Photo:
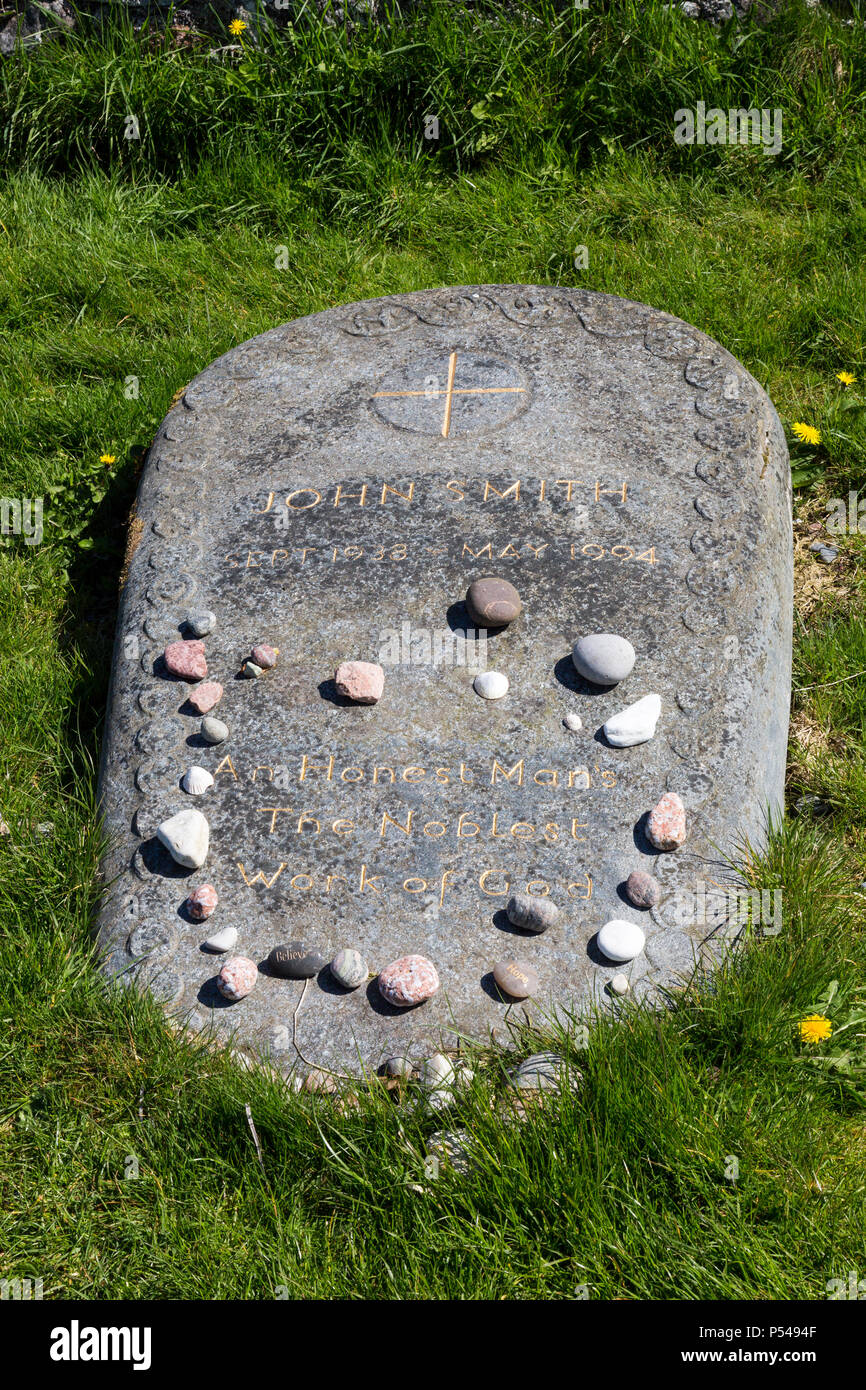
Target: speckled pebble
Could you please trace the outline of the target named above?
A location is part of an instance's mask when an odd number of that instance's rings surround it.
[[[189,914],[195,921],[203,921],[211,915],[217,906],[219,900],[215,888],[210,884],[203,884],[196,888],[189,896],[186,901],[186,907]]]
[[[166,668],[170,674],[186,680],[202,680],[208,674],[204,643],[196,639],[175,641],[167,645],[163,654]]]
[[[486,700],[497,700],[502,698],[509,692],[509,678],[502,673],[494,671],[486,671],[478,674],[474,679],[473,686],[476,693]]]
[[[250,959],[242,956],[235,956],[225,963],[221,969],[217,978],[217,988],[224,998],[234,1002],[246,997],[256,985],[258,974],[256,963]]]
[[[224,692],[223,686],[218,682],[206,681],[195,688],[190,694],[188,698],[190,706],[199,714],[206,715],[221,699]]]
[[[580,716],[573,712],[569,712],[564,716],[563,723],[570,731],[575,732],[580,731],[583,727],[583,722]]]
[[[636,656],[633,646],[626,639],[614,634],[587,634],[574,643],[572,654],[573,663],[579,674],[591,683],[607,686],[618,684],[630,674],[635,664]]]
[[[280,649],[274,647],[269,644],[262,643],[253,647],[250,654],[253,662],[262,670],[272,669],[275,666]]]
[[[611,919],[599,930],[597,939],[598,947],[608,959],[618,963],[633,960],[645,947],[645,934],[636,923],[622,919]]]
[[[338,692],[345,697],[357,703],[373,704],[379,701],[383,693],[386,673],[380,664],[353,660],[342,662],[338,667],[335,674],[335,682]]]
[[[412,954],[398,959],[384,968],[379,974],[378,985],[381,995],[388,1003],[398,1007],[411,1007],[422,1003],[434,995],[439,988],[440,982],[434,963],[422,955]]]
[[[682,800],[676,793],[667,792],[649,814],[646,831],[648,838],[655,848],[667,852],[678,848],[686,839],[687,831],[685,810]]]
[[[226,740],[229,735],[228,726],[222,721],[212,716],[207,716],[201,721],[200,731],[203,738],[211,744],[217,744]]]
[[[506,914],[510,923],[519,928],[538,934],[545,931],[559,920],[562,912],[557,905],[547,897],[537,896],[526,893],[517,893],[510,897],[506,905]]]
[[[331,973],[337,982],[345,988],[353,990],[358,988],[365,983],[369,976],[369,967],[364,957],[356,949],[341,949],[331,961],[330,968]]]
[[[650,908],[657,905],[661,897],[661,886],[657,879],[645,871],[635,870],[630,873],[625,885],[626,894],[633,905],[642,908]]]
[[[502,990],[515,999],[524,999],[534,996],[538,991],[540,982],[536,970],[526,962],[515,960],[508,960],[495,963],[493,971],[494,980]]]

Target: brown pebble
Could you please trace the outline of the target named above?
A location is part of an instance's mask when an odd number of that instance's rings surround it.
[[[626,894],[633,905],[642,908],[651,908],[659,903],[661,896],[661,886],[656,878],[643,870],[635,870],[629,876],[625,885]]]
[[[493,975],[498,986],[513,998],[522,999],[534,996],[538,991],[540,982],[538,974],[532,966],[525,962],[516,960],[505,960],[494,965]]]
[[[466,603],[469,615],[477,626],[505,626],[514,621],[521,612],[522,606],[520,597],[516,589],[509,581],[496,577],[486,577],[475,581],[470,585],[466,595]]]

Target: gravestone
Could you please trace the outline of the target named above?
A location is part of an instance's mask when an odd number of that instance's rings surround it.
[[[608,981],[625,971],[638,998],[717,958],[731,937],[726,858],[743,838],[760,843],[767,810],[782,803],[790,682],[792,563],[789,475],[783,431],[767,395],[731,355],[690,325],[641,304],[577,289],[488,286],[414,293],[332,309],[279,327],[230,351],[195,378],[163,422],[146,464],[131,525],[100,785],[110,843],[99,935],[107,971],[151,989],[176,1017],[278,1061],[357,1072],[395,1054],[422,1056],[459,1038],[499,1037],[506,1011],[575,1018],[591,1004],[613,1007]],[[210,676],[226,690],[214,713],[230,728],[225,743],[207,745],[187,701],[195,686],[167,676],[161,654],[200,609],[217,616],[204,642]],[[268,952],[296,941],[330,959],[341,949],[359,949],[372,970],[369,984],[347,992],[324,969],[308,983],[269,973]],[[615,689],[591,685],[576,674],[571,644],[591,632],[620,633],[637,651],[634,671]],[[401,1011],[381,999],[372,973],[412,952],[434,961],[442,987],[425,1005]],[[208,817],[211,848],[201,870],[179,867],[155,837],[162,820],[192,806]],[[516,586],[524,609],[509,627],[479,632],[464,607],[468,584],[494,574]],[[232,1004],[214,986],[223,957],[202,950],[204,938],[228,925],[238,928],[236,952],[260,964],[256,987]],[[663,704],[654,738],[635,747],[611,748],[600,729],[610,716],[652,691]],[[645,836],[646,815],[667,790],[680,794],[689,818],[686,844],[659,855]],[[387,676],[379,703],[356,705],[339,696],[333,674],[343,660],[379,661]],[[640,923],[647,947],[630,965],[615,965],[598,950],[595,934],[611,917]],[[510,893],[547,896],[562,909],[558,922],[537,936],[511,927],[504,910]],[[538,973],[539,994],[524,1004],[509,1003],[492,981],[493,965],[515,957]],[[635,868],[656,874],[664,896],[649,912],[630,905],[622,885]],[[203,882],[215,885],[220,904],[205,924],[189,921],[183,902]],[[277,665],[253,680],[238,674],[254,643],[279,647]],[[505,699],[479,699],[472,680],[483,665],[509,677]],[[179,782],[190,763],[207,767],[216,782],[203,796],[189,797]]]

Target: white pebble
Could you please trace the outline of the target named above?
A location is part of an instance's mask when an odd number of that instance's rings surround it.
[[[619,919],[611,919],[599,930],[597,940],[600,950],[611,960],[624,963],[633,959],[643,950],[645,943],[645,936],[641,928],[631,921]]]
[[[157,836],[160,841],[169,851],[175,861],[184,867],[199,868],[205,863],[209,846],[209,824],[204,815],[197,810],[189,809],[180,812],[161,823],[157,829]]]
[[[617,747],[627,747],[637,745],[648,741],[654,736],[656,725],[661,713],[661,698],[653,693],[644,697],[608,719],[603,726],[605,735],[609,743]]]
[[[232,926],[227,926],[208,938],[204,943],[206,949],[215,953],[220,953],[233,949],[238,939],[238,929]]]
[[[628,978],[625,974],[619,973],[610,980],[610,988],[612,993],[619,996],[625,995],[629,990],[630,987]]]
[[[563,722],[568,729],[575,732],[581,730],[583,726],[583,722],[580,716],[572,712],[570,712],[565,715]]]
[[[509,689],[509,680],[504,674],[494,671],[485,671],[476,676],[473,684],[477,694],[488,700],[496,700],[505,696]]]

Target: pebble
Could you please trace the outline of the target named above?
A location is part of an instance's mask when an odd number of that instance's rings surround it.
[[[166,668],[170,674],[188,680],[201,680],[208,675],[204,643],[197,639],[174,641],[165,647],[163,656]]]
[[[810,550],[815,553],[821,561],[827,564],[833,563],[838,557],[838,548],[820,541],[815,541],[810,546]]]
[[[474,679],[473,686],[477,694],[488,700],[496,700],[502,698],[509,692],[509,680],[503,673],[492,671],[486,671],[478,674]]]
[[[466,603],[470,618],[479,627],[506,626],[515,620],[521,612],[522,604],[517,590],[509,581],[495,577],[487,577],[475,581],[470,585],[466,595]]]
[[[449,1165],[456,1174],[465,1175],[471,1171],[471,1160],[468,1146],[471,1138],[465,1128],[452,1131],[436,1131],[430,1135],[426,1145],[428,1157],[437,1159],[441,1165]]]
[[[636,654],[630,642],[615,634],[589,634],[575,642],[572,652],[573,663],[579,674],[594,684],[605,685],[618,684],[630,674],[635,664]]]
[[[653,846],[662,851],[671,851],[677,848],[685,841],[687,833],[685,809],[682,801],[676,793],[670,792],[664,795],[650,813],[647,825],[647,837]]]
[[[251,649],[251,657],[253,662],[263,670],[274,668],[279,653],[279,649],[267,644],[262,643],[255,646]]]
[[[205,948],[211,952],[218,953],[233,949],[237,943],[238,937],[238,930],[233,926],[227,926],[211,936],[204,943]]]
[[[602,727],[608,742],[616,747],[630,747],[647,742],[654,736],[658,719],[661,713],[661,698],[653,693],[646,696],[609,718]]]
[[[288,943],[275,946],[268,955],[268,966],[273,973],[285,978],[296,979],[305,979],[312,978],[329,962],[319,951],[309,949],[306,945],[298,941]]]
[[[365,983],[369,976],[369,968],[365,958],[355,949],[343,949],[338,952],[330,964],[331,973],[339,984],[348,989],[356,989]]]
[[[378,702],[384,692],[385,672],[381,665],[363,661],[344,661],[338,667],[335,674],[335,681],[338,692],[345,697],[359,703],[371,704]]]
[[[610,992],[618,996],[622,996],[628,993],[630,988],[628,977],[625,974],[619,973],[612,977],[609,983]]]
[[[221,700],[224,692],[223,687],[219,682],[205,681],[194,689],[188,697],[189,704],[198,714],[205,715]]]
[[[307,1092],[322,1092],[331,1093],[336,1090],[336,1079],[329,1073],[317,1068],[313,1068],[306,1073],[302,1088]]]
[[[191,795],[201,795],[214,785],[214,776],[206,769],[197,765],[192,765],[182,777],[181,784],[184,791]]]
[[[258,974],[256,963],[247,957],[235,956],[226,962],[221,969],[217,978],[217,988],[223,997],[233,1002],[237,1001],[247,996],[255,986]]]
[[[429,1089],[441,1089],[451,1087],[456,1079],[456,1072],[449,1058],[441,1053],[436,1053],[422,1061],[419,1071],[420,1083]]]
[[[200,731],[203,738],[211,744],[221,743],[227,739],[229,734],[228,726],[222,721],[212,716],[207,716],[201,721]]]
[[[597,940],[599,948],[610,960],[624,963],[633,959],[643,950],[645,943],[645,935],[641,928],[631,921],[612,919],[599,930]]]
[[[209,846],[209,823],[200,810],[188,809],[180,812],[162,822],[157,829],[157,836],[176,862],[184,867],[199,868],[205,863]]]
[[[399,1057],[395,1056],[387,1059],[385,1063],[385,1071],[388,1076],[402,1078],[407,1078],[411,1076],[414,1070],[412,1060],[406,1057]]]
[[[250,679],[256,679],[263,674],[263,668],[259,666],[250,660],[246,660],[243,664],[240,673],[242,677]]]
[[[495,963],[493,971],[494,979],[500,988],[515,999],[524,999],[534,996],[538,991],[540,983],[538,974],[532,966],[525,962],[514,960],[508,960]]]
[[[580,716],[572,712],[568,712],[565,716],[563,720],[564,725],[570,730],[576,732],[583,728],[583,722]]]
[[[509,922],[514,926],[539,934],[556,924],[562,914],[560,908],[547,897],[536,896],[525,893],[518,893],[510,897],[506,906],[506,912]]]
[[[521,1062],[513,1072],[511,1078],[514,1085],[521,1089],[556,1089],[568,1073],[572,1083],[572,1089],[581,1078],[581,1074],[573,1069],[568,1070],[564,1060],[560,1055],[550,1052],[533,1055]]]
[[[661,886],[658,880],[647,872],[640,870],[635,870],[629,876],[625,885],[625,891],[631,903],[640,908],[651,908],[659,903],[661,896]]]
[[[440,982],[434,963],[422,955],[414,954],[402,957],[386,966],[378,975],[378,985],[381,995],[388,1003],[398,1007],[410,1007],[420,1004],[433,996],[439,988]]]
[[[199,921],[207,919],[213,912],[218,904],[218,896],[214,887],[210,884],[203,884],[194,890],[186,900],[186,907],[189,914],[194,920]]]
[[[204,637],[213,631],[216,625],[216,615],[211,611],[188,612],[184,626],[189,629],[196,638]]]

